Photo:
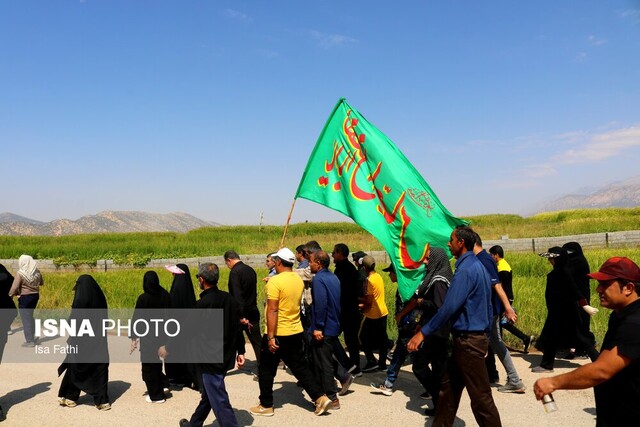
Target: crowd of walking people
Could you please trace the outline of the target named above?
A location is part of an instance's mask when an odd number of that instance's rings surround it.
[[[180,363],[182,353],[193,347],[179,337],[141,337],[131,334],[131,351],[140,350],[142,379],[147,387],[146,401],[151,404],[164,403],[170,386],[192,387],[202,394],[191,417],[180,419],[179,426],[201,426],[212,410],[220,426],[238,425],[225,384],[227,371],[245,366],[245,335],[256,357],[257,404],[248,409],[253,416],[275,416],[274,401],[282,398],[273,388],[279,365],[288,368],[313,403],[315,416],[339,409],[355,378],[373,372],[385,372],[385,381],[370,382],[372,392],[391,397],[402,366],[410,360],[413,374],[424,390],[419,397],[432,403],[424,410],[435,426],[453,426],[463,390],[467,389],[476,423],[483,426],[501,426],[500,414],[494,402],[491,385],[499,381],[495,355],[506,371],[506,380],[497,392],[524,394],[526,390],[501,335],[506,329],[520,339],[527,354],[535,337],[518,329],[511,268],[500,245],[483,250],[481,237],[467,225],[453,229],[447,248],[429,247],[425,259],[425,276],[410,299],[404,300],[396,293],[393,313],[389,309],[382,272],[388,274],[390,282],[397,282],[398,267],[392,263],[380,269],[373,257],[361,251],[353,253],[343,242],[326,251],[314,240],[298,246],[294,252],[285,247],[266,256],[268,276],[259,281],[256,271],[231,249],[223,255],[229,271],[228,292],[219,288],[220,269],[215,263],[201,263],[195,276],[200,293],[197,299],[189,268],[185,263],[166,267],[174,276],[169,293],[161,285],[156,271],[144,273],[142,292],[136,302],[134,318],[140,318],[146,310],[193,309],[191,323],[199,333],[193,339],[202,351],[215,351],[206,318],[197,315],[199,309],[222,309],[223,360]],[[546,285],[547,318],[535,346],[543,352],[540,364],[531,371],[551,374],[559,351],[568,351],[571,357],[589,356],[591,363],[569,373],[536,381],[534,395],[540,400],[558,389],[595,388],[598,425],[620,425],[621,410],[628,416],[640,416],[636,403],[640,395],[640,268],[628,258],[611,258],[593,274],[578,242],[571,242],[539,254],[551,263]],[[58,393],[60,406],[76,407],[81,390],[92,397],[97,410],[111,410],[108,392],[108,352],[106,336],[96,340],[73,336],[73,343],[85,353],[105,354],[104,360],[88,364],[68,356],[57,371],[64,376]],[[0,264],[0,357],[7,341],[7,332],[17,312],[12,296],[19,296],[18,305],[24,328],[25,346],[35,346],[33,311],[38,301],[38,289],[44,282],[33,257],[22,255],[15,278]],[[106,318],[107,301],[98,283],[90,275],[82,274],[75,283],[71,317],[80,316],[83,309],[101,310]],[[589,279],[598,280],[597,292],[603,307],[613,310],[600,354],[588,323],[598,310],[590,305]],[[387,338],[387,317],[392,313],[398,331],[395,344]],[[258,301],[258,289],[263,284],[265,301]],[[446,250],[456,259],[453,270]],[[0,406],[0,420],[5,418]]]

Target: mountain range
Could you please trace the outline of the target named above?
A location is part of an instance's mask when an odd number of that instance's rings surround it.
[[[186,232],[193,229],[208,226],[218,226],[218,223],[205,221],[188,214],[177,212],[166,214],[161,214],[131,211],[105,211],[94,215],[84,216],[76,220],[60,219],[49,222],[41,222],[10,213],[0,213],[0,235],[42,235],[57,236],[75,234],[107,233],[122,232]]]
[[[571,194],[563,196],[545,204],[540,211],[544,212],[553,211],[574,209],[593,208],[620,207],[633,207],[640,206],[640,175],[625,180],[608,184],[596,189],[592,190],[586,194]]]

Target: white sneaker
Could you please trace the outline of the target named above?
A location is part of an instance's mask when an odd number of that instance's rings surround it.
[[[166,402],[166,400],[165,399],[157,400],[151,400],[150,396],[147,395],[145,398],[145,401],[149,403],[161,404]]]

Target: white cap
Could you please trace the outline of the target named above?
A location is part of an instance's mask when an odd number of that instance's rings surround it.
[[[275,256],[286,262],[290,263],[294,263],[295,261],[295,256],[293,252],[290,249],[286,248],[282,248],[275,253]]]

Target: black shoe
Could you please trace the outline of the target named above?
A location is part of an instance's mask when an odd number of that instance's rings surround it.
[[[179,427],[190,427],[190,423],[186,418],[185,420],[184,418],[179,421]]]
[[[425,415],[428,416],[434,416],[436,411],[435,407],[433,408],[426,408],[424,412]]]
[[[367,363],[363,369],[362,367],[362,372],[367,373],[377,371],[379,366],[377,362],[378,361],[371,361]]]
[[[524,354],[528,354],[528,352],[530,345],[534,338],[534,336],[530,336],[526,338],[523,341],[524,347],[523,352]]]

